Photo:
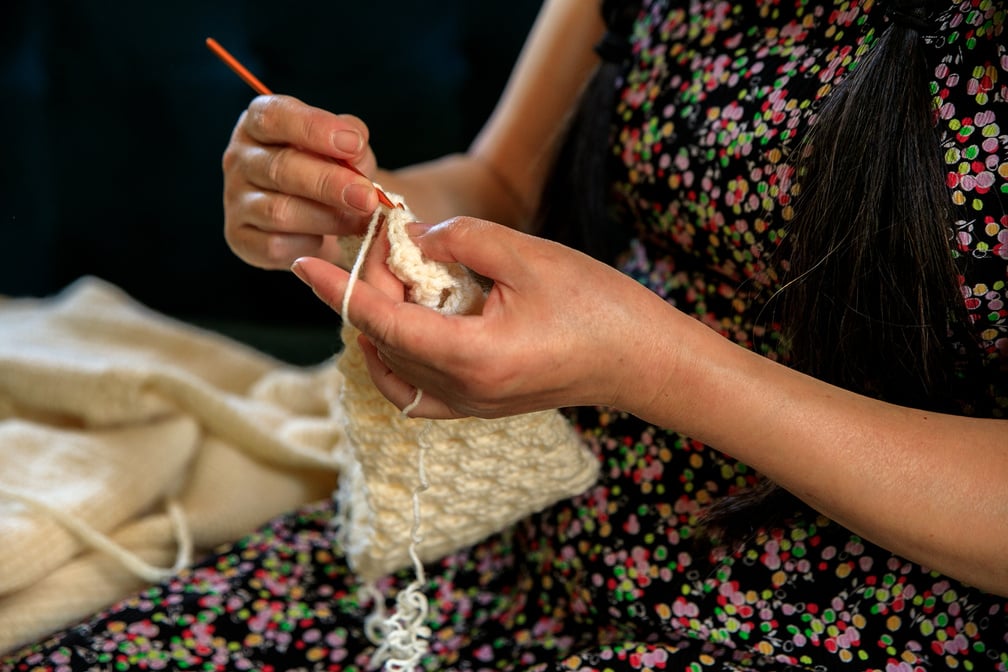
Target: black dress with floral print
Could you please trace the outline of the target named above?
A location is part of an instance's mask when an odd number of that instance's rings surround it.
[[[537,670],[1008,670],[1008,600],[967,586],[870,544],[827,518],[800,509],[783,525],[765,526],[733,553],[696,544],[698,514],[715,499],[756,482],[756,475],[744,465],[694,440],[605,409],[579,409],[571,415],[601,462],[601,478],[594,488],[428,568],[431,638],[424,669]],[[625,273],[738,344],[777,359],[779,335],[755,320],[773,276],[766,273],[763,255],[777,244],[790,216],[789,171],[782,161],[784,149],[801,139],[814,103],[848,72],[885,26],[882,13],[872,0],[646,0],[634,28],[632,60],[620,85],[614,123],[617,207],[636,237],[619,262]],[[137,669],[364,670],[373,651],[361,628],[369,607],[334,542],[331,501],[289,513],[196,566],[1,662],[2,670]],[[1008,53],[1004,3],[999,0],[952,0],[927,44],[950,195],[958,211],[953,246],[963,264],[962,290],[988,373],[963,402],[1002,417],[1008,408],[1008,204]],[[389,596],[413,577],[408,571],[378,586]]]

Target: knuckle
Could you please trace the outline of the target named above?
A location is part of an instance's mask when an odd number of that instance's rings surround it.
[[[222,153],[221,162],[221,167],[224,173],[228,173],[235,168],[239,161],[237,148],[233,144],[229,144]]]
[[[225,148],[221,156],[221,167],[225,176],[247,172],[247,165],[251,163],[251,159],[255,156],[254,152],[250,151],[248,146],[236,141],[231,141]]]
[[[290,248],[285,237],[281,235],[270,234],[265,236],[264,243],[262,247],[262,260],[267,268],[278,268],[283,267],[293,261]]]
[[[357,236],[362,235],[366,231],[368,218],[356,215],[344,209],[331,209],[331,214],[334,227],[334,233],[337,235],[346,235]]]
[[[365,145],[369,142],[369,130],[367,125],[357,116],[349,114],[341,114],[336,115],[338,120],[347,125],[350,129],[359,133],[363,138]]]
[[[251,229],[248,225],[238,225],[229,228],[225,232],[225,239],[230,248],[240,259],[249,264],[258,267],[264,267],[265,265],[252,240]]]
[[[314,200],[324,203],[335,203],[338,199],[338,183],[335,176],[335,172],[327,169],[317,172],[311,188]],[[334,201],[334,195],[337,197]]]
[[[253,100],[248,109],[247,121],[254,134],[271,136],[276,132],[285,102],[282,98],[274,96],[259,96]]]
[[[223,232],[225,241],[232,251],[241,256],[242,247],[240,233],[240,225],[236,223],[234,218],[228,216],[225,212],[224,225],[224,230]]]
[[[294,150],[290,148],[285,147],[270,153],[266,161],[266,168],[265,173],[270,185],[276,188],[281,182],[290,164]]]
[[[277,194],[265,200],[264,204],[266,217],[276,230],[287,231],[291,229],[291,222],[294,220],[296,207],[295,200],[292,196],[285,194]]]
[[[300,121],[301,130],[300,128],[301,137],[310,139],[314,138],[314,134],[318,127],[317,118],[313,115],[309,114],[302,117]]]

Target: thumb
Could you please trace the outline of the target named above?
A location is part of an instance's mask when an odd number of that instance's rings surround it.
[[[431,227],[417,227],[413,239],[425,256],[434,261],[462,264],[471,270],[496,282],[511,286],[521,282],[526,275],[522,272],[527,266],[521,262],[545,241],[489,221],[468,217],[457,217]]]

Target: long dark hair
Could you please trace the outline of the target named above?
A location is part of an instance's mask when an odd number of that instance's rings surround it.
[[[947,343],[959,309],[964,310],[958,272],[951,253],[954,213],[944,174],[923,39],[931,20],[930,2],[887,1],[883,7],[890,22],[853,71],[823,102],[797,159],[795,218],[789,223],[782,249],[790,264],[780,296],[793,367],[843,387],[907,405],[945,410],[952,358]]]
[[[795,153],[794,214],[777,254],[788,261],[771,313],[782,325],[791,366],[815,377],[856,392],[908,406],[941,411],[953,411],[955,362],[969,359],[975,344],[967,333],[960,275],[952,251],[955,215],[945,181],[924,40],[936,22],[932,0],[886,0],[882,6],[887,24],[849,75],[822,99],[805,140]],[[765,477],[751,490],[718,501],[704,514],[709,527],[730,541],[737,541],[760,526],[778,523],[803,505]]]
[[[785,239],[773,258],[784,284],[763,313],[782,325],[790,365],[818,378],[864,394],[915,407],[947,410],[953,355],[948,345],[950,333],[965,323],[959,276],[951,251],[954,213],[944,178],[924,41],[935,22],[933,0],[882,0],[885,25],[852,70],[820,100],[805,141],[792,152],[796,178],[792,190],[795,216],[787,223]],[[541,213],[545,232],[608,261],[617,239],[605,216],[606,163],[598,148],[607,146],[611,116],[599,111],[612,108],[618,63],[603,63],[576,116],[544,195]],[[711,534],[735,541],[804,507],[775,483],[765,479],[749,490],[723,499],[708,508],[704,519]],[[610,22],[618,4],[623,17],[635,14],[641,3],[602,3]],[[580,204],[573,217],[559,218],[549,208],[555,202]]]

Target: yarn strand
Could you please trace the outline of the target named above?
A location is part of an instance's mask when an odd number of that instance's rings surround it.
[[[191,564],[193,556],[193,539],[182,507],[172,498],[166,499],[166,509],[172,524],[177,546],[175,564],[171,567],[157,567],[145,561],[137,554],[116,542],[108,536],[74,515],[55,507],[35,496],[9,488],[0,488],[0,496],[15,500],[46,515],[75,536],[87,547],[97,552],[103,553],[117,561],[124,568],[139,578],[150,583],[155,583],[165,580]]]
[[[382,214],[382,210],[378,207],[373,214],[365,235],[362,240],[349,276],[341,307],[341,316],[348,324],[353,324],[349,318],[349,305],[352,292],[362,271],[365,259],[377,233]]]
[[[425,468],[424,459],[429,446],[428,435],[432,422],[428,420],[418,438],[417,465],[418,484],[412,491],[413,524],[408,552],[413,564],[415,578],[397,594],[394,614],[385,616],[382,598],[372,586],[376,606],[365,629],[370,639],[381,641],[371,660],[372,669],[382,666],[386,672],[406,672],[415,669],[429,649],[429,639],[432,633],[426,622],[429,615],[429,602],[423,591],[426,584],[426,574],[417,552],[418,545],[422,544],[420,495],[430,487]],[[422,390],[418,390],[415,400],[401,412],[405,416],[409,409],[417,404],[422,396]]]
[[[465,266],[428,260],[408,232],[413,215],[404,203],[402,209],[377,209],[358,250],[346,240],[344,264],[352,267],[343,302],[345,350],[338,364],[346,376],[340,397],[347,412],[346,427],[356,455],[340,476],[338,521],[349,564],[361,579],[360,594],[363,606],[373,599],[371,614],[365,620],[365,632],[374,646],[368,668],[396,671],[416,669],[430,652],[429,603],[423,592],[427,581],[422,562],[432,562],[564,497],[583,492],[598,476],[598,461],[561,414],[555,410],[495,420],[463,419],[446,425],[436,421],[417,422],[408,417],[425,398],[422,388],[398,413],[374,387],[368,375],[365,358],[353,339],[358,335],[348,317],[352,293],[379,226],[390,242],[385,265],[404,285],[407,301],[449,315],[479,315],[486,298],[486,289]],[[481,455],[477,469],[467,474],[468,494],[445,486],[445,460],[457,455],[457,445],[446,441],[446,433]],[[511,456],[515,450],[534,460],[538,469],[519,468]],[[386,600],[381,593],[397,577],[402,588],[394,600]],[[507,519],[493,519],[502,509],[492,505],[488,511],[483,495],[502,503]],[[414,580],[397,573],[413,565]],[[451,510],[450,520],[438,520],[439,513]]]
[[[426,437],[430,427],[429,419],[418,437],[417,464],[418,483],[412,493],[413,522],[408,552],[413,564],[415,579],[398,593],[393,614],[386,615],[383,597],[374,585],[370,584],[363,589],[374,601],[374,609],[365,624],[365,634],[378,646],[369,663],[372,669],[382,668],[388,672],[406,672],[415,669],[429,649],[430,628],[425,624],[429,613],[429,602],[423,592],[426,582],[426,575],[417,551],[418,545],[422,543],[420,494],[430,487],[425,468],[424,459],[429,443]],[[382,208],[376,208],[351,269],[341,308],[342,319],[352,324],[349,318],[349,304],[352,293],[363,268],[364,262],[377,234],[383,214]],[[404,418],[420,404],[424,392],[418,388],[414,399],[402,409],[401,414]]]

